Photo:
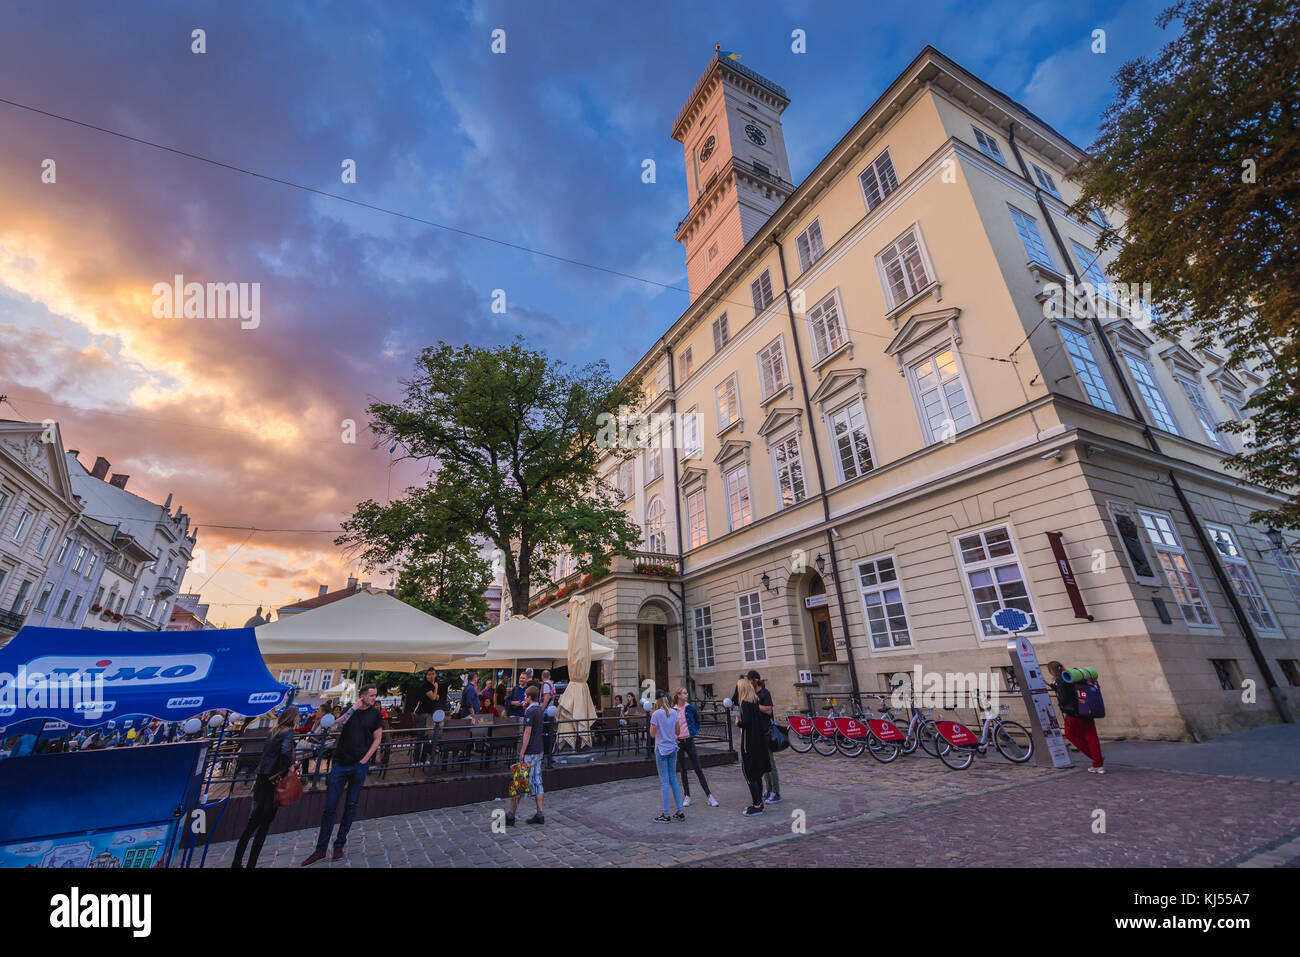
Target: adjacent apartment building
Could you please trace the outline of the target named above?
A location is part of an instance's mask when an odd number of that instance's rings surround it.
[[[729,695],[739,671],[760,670],[782,709],[805,709],[810,694],[886,690],[893,674],[913,671],[1010,673],[1005,634],[991,621],[1000,606],[1025,611],[1040,659],[1097,668],[1106,684],[1108,734],[1168,739],[1208,736],[1275,721],[1300,703],[1300,576],[1282,535],[1249,523],[1250,512],[1278,501],[1220,465],[1241,438],[1222,432],[1268,373],[1267,356],[1250,368],[1229,368],[1219,353],[1160,337],[1139,304],[1112,283],[1096,247],[1101,217],[1072,219],[1070,172],[1085,154],[1046,122],[928,46],[856,121],[800,185],[793,184],[781,125],[790,98],[779,85],[718,54],[709,62],[671,130],[685,150],[689,208],[676,233],[685,248],[692,303],[630,371],[646,389],[645,411],[683,417],[676,439],[608,464],[608,476],[645,532],[645,552],[588,584],[562,562],[559,586],[588,595],[593,626],[619,641],[619,657],[603,677],[619,692],[692,683],[698,695]],[[1069,281],[1091,284],[1103,318],[1074,318],[1054,292]]]

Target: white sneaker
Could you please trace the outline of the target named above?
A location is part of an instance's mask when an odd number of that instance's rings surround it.
[[[1103,774],[1107,773],[1105,767],[1089,767],[1088,771],[1092,773]]]
[[[683,798],[682,804],[683,808],[691,806],[692,800],[689,795]]]
[[[708,797],[708,805],[714,807],[718,807],[719,803],[714,796],[710,795]]]

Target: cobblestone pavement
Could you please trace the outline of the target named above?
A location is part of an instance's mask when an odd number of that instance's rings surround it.
[[[722,807],[707,807],[694,780],[694,798],[684,823],[660,824],[658,779],[643,778],[551,792],[546,799],[546,825],[532,828],[522,822],[532,811],[531,798],[520,806],[519,824],[500,833],[492,831],[493,812],[506,807],[504,800],[356,822],[342,863],[321,862],[314,867],[579,866],[643,866],[760,864],[766,866],[1023,866],[1076,865],[1199,866],[1214,865],[1285,866],[1300,858],[1300,783],[1161,770],[1116,768],[1109,775],[1014,766],[998,758],[978,759],[971,769],[959,773],[920,753],[883,766],[865,755],[853,759],[786,752],[778,757],[784,801],[752,819],[740,815],[749,795],[737,766],[710,769],[707,777]],[[269,836],[259,866],[292,867],[314,850],[315,829]],[[234,843],[214,845],[207,866],[228,866]],[[1105,834],[1092,833],[1095,811],[1105,811]]]

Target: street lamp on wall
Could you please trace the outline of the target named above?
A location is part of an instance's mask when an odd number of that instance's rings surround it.
[[[825,558],[819,553],[816,558],[815,561],[819,574],[824,573],[825,569]]]
[[[779,586],[775,589],[771,587],[770,579],[767,573],[763,572],[760,579],[761,584],[766,591],[772,591],[779,595]]]

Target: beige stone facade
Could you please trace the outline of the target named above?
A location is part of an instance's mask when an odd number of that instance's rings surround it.
[[[1228,370],[1218,353],[1162,339],[1113,287],[1090,301],[1120,300],[1099,323],[1049,309],[1053,284],[1106,278],[1094,259],[1098,225],[1065,214],[1074,190],[1066,176],[1084,154],[1042,120],[928,47],[868,109],[817,167],[755,228],[737,203],[715,205],[707,223],[680,230],[692,264],[715,233],[744,239],[721,266],[690,269],[692,304],[630,373],[647,386],[646,412],[696,416],[667,448],[645,449],[607,474],[647,533],[643,565],[667,565],[677,574],[654,578],[622,559],[613,575],[586,586],[596,626],[621,643],[616,666],[605,676],[617,692],[636,691],[641,681],[694,684],[697,694],[729,695],[738,671],[758,668],[783,709],[806,708],[808,693],[881,690],[892,672],[994,672],[1009,664],[1004,635],[988,623],[993,610],[1006,604],[1029,612],[1039,658],[1098,668],[1107,693],[1105,734],[1170,739],[1212,735],[1279,720],[1279,708],[1200,535],[1213,545],[1282,698],[1300,706],[1300,574],[1248,515],[1275,500],[1238,480],[1219,463],[1241,440],[1214,427],[1237,416],[1268,367]],[[765,142],[782,144],[780,87],[714,59],[673,131],[686,148],[692,219],[705,192],[746,189],[744,165],[728,162],[735,136],[758,117]],[[1047,533],[1058,533],[1090,618],[1077,616]],[[697,168],[701,126],[716,130],[706,187]]]

